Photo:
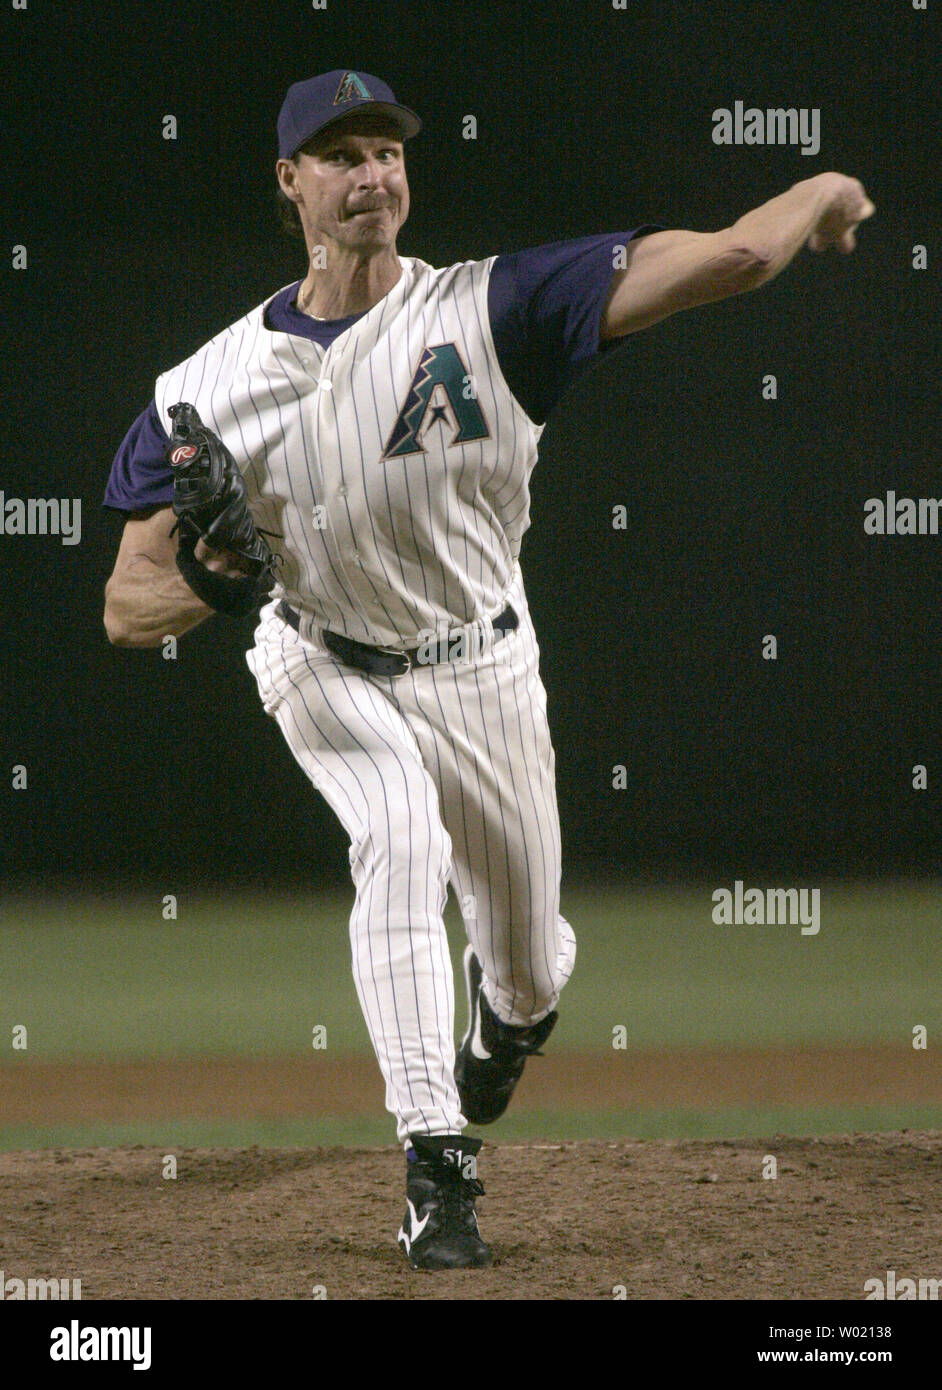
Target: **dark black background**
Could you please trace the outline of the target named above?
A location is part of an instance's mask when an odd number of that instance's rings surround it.
[[[28,246],[29,270],[5,272],[4,445],[0,481],[8,496],[81,496],[83,542],[67,548],[54,537],[0,537],[2,620],[1,830],[8,883],[77,879],[96,886],[254,884],[282,888],[347,878],[346,839],[263,713],[243,657],[252,626],[214,619],[181,641],[178,659],[109,647],[101,623],[102,596],[122,522],[99,507],[113,453],[161,373],[303,270],[304,249],[281,236],[273,213],[276,114],[288,84],[323,70],[351,66],[382,76],[425,123],[407,151],[413,210],[398,247],[437,266],[647,221],[705,231],[718,229],[800,180],[832,168],[861,179],[878,207],[853,257],[800,255],[774,283],[756,293],[678,316],[630,339],[571,390],[545,429],[522,565],[541,644],[556,749],[566,875],[674,879],[703,874],[927,875],[939,871],[939,537],[865,537],[862,505],[872,495],[938,496],[937,21],[907,3],[655,3],[476,3],[239,3],[30,3],[1,21],[18,59],[6,74],[4,241]],[[821,150],[712,144],[712,110],[745,104],[821,108]],[[929,245],[929,271],[910,269],[913,244]],[[29,790],[10,790],[12,765],[27,764]],[[761,660],[763,634],[778,635],[779,660]],[[911,789],[913,764],[928,764],[929,790]],[[761,400],[761,377],[778,376],[779,401]],[[613,764],[627,765],[629,790],[611,789]],[[628,506],[628,531],[611,529],[614,504]],[[164,114],[178,116],[179,139],[161,138]],[[461,139],[462,117],[477,115],[478,140]]]

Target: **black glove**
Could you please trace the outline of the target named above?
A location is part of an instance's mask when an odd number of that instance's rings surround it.
[[[182,401],[168,409],[174,426],[166,456],[174,474],[173,510],[178,519],[179,545],[176,563],[193,592],[213,609],[236,617],[250,613],[269,592],[274,581],[276,561],[263,535],[257,530],[247,504],[247,488],[236,463],[218,436],[203,424],[194,406]],[[237,578],[213,572],[195,558],[195,546],[201,538],[209,548],[234,552],[240,556],[246,576]]]

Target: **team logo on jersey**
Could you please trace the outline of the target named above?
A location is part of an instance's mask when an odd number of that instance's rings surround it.
[[[174,449],[169,456],[169,460],[172,465],[185,462],[195,457],[198,452],[198,448],[191,445],[182,445]]]
[[[489,438],[489,431],[475,394],[473,380],[453,342],[424,348],[404,405],[395,423],[384,451],[384,459],[426,452],[423,441],[428,431],[438,424],[452,427],[453,434],[447,446]]]
[[[333,103],[337,105],[356,100],[373,100],[372,95],[358,75],[354,71],[349,71],[344,74]]]

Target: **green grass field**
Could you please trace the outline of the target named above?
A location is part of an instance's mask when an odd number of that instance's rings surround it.
[[[312,1026],[323,1024],[333,1054],[370,1052],[350,973],[347,923],[352,892],[303,901],[260,897],[178,902],[178,920],[163,921],[161,898],[124,904],[89,898],[7,901],[0,922],[0,1038],[9,1049],[13,1025],[27,1025],[29,1059],[309,1054]],[[938,986],[942,961],[942,890],[938,885],[822,885],[820,933],[803,937],[798,926],[716,926],[712,920],[711,885],[679,889],[563,890],[563,910],[580,939],[576,970],[563,998],[553,1049],[610,1049],[613,1028],[626,1024],[631,1047],[751,1046],[772,1044],[897,1042],[909,1038],[913,1024],[924,1024],[932,1041],[942,1030],[942,1000]],[[648,1112],[625,1129],[617,1112],[510,1116],[500,1125],[500,1139],[638,1134],[711,1135],[939,1125],[942,1115],[884,1107],[873,1113]],[[253,1127],[187,1124],[188,1143],[390,1142],[390,1121],[378,1113],[375,1124],[325,1120]],[[144,1127],[103,1140],[100,1131],[5,1127],[0,1094],[0,1148],[59,1143],[149,1142]],[[447,914],[456,971],[463,942],[461,921],[451,900]],[[458,1018],[463,1021],[463,989],[458,985]]]

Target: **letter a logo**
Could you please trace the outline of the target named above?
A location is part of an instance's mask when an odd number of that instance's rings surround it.
[[[338,105],[353,101],[373,101],[372,95],[356,72],[349,71],[343,74],[333,105]]]
[[[383,457],[388,459],[426,451],[419,437],[427,423],[430,430],[439,422],[445,423],[446,413],[451,413],[454,432],[449,445],[489,438],[489,431],[477,399],[467,396],[464,387],[468,374],[455,343],[448,343],[424,348],[405,403],[390,434]],[[447,404],[432,404],[432,396],[444,397]]]

